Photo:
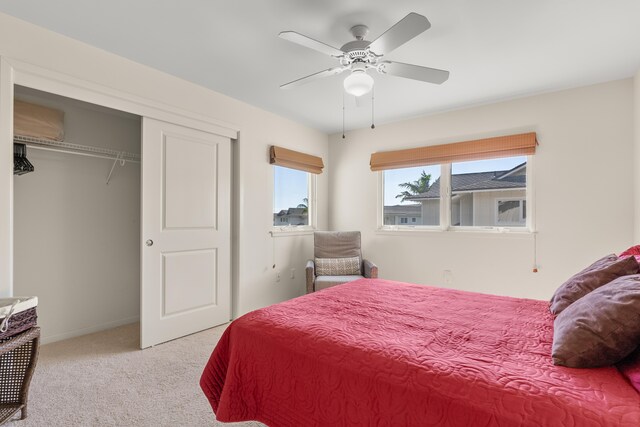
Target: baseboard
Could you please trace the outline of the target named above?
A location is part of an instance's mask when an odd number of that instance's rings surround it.
[[[41,344],[46,344],[55,342],[101,331],[133,323],[139,322],[140,318],[139,316],[132,316],[134,317],[125,318],[88,327],[50,336],[44,335],[41,336]]]

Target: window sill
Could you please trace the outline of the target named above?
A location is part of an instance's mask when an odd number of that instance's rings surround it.
[[[499,237],[525,238],[537,234],[527,229],[523,230],[503,227],[499,228],[470,228],[452,227],[448,229],[444,229],[437,227],[422,227],[400,226],[382,227],[376,230],[376,234],[385,235],[412,235],[417,236],[432,233],[443,235],[451,234],[456,235],[479,235]]]
[[[270,233],[272,237],[286,237],[290,236],[311,235],[315,232],[315,228],[306,226],[304,227],[294,227],[291,226],[287,227],[273,227]]]

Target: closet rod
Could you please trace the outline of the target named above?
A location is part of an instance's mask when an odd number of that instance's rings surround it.
[[[30,148],[39,150],[57,152],[78,155],[96,158],[101,158],[110,160],[114,160],[117,158],[113,156],[98,154],[81,152],[59,148],[53,148],[39,145],[30,143],[20,142],[29,146]],[[140,163],[140,160],[133,160],[124,158],[120,158],[117,160],[134,163]]]
[[[30,137],[16,135],[13,142],[25,144],[33,148],[51,151],[63,152],[65,153],[82,155],[90,157],[104,158],[112,160],[116,159],[126,161],[140,163],[140,155],[128,152],[90,146],[41,139]]]

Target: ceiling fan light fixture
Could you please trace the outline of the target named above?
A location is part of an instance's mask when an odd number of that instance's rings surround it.
[[[344,83],[344,88],[347,93],[353,95],[357,97],[361,96],[371,91],[374,85],[374,79],[362,69],[357,69],[353,70],[351,74],[345,78]]]

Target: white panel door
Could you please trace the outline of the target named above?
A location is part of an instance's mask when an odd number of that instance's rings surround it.
[[[230,224],[231,154],[230,139],[201,131],[143,117],[142,138],[142,170],[141,347],[145,348],[215,326],[229,321],[231,314],[231,259]]]

